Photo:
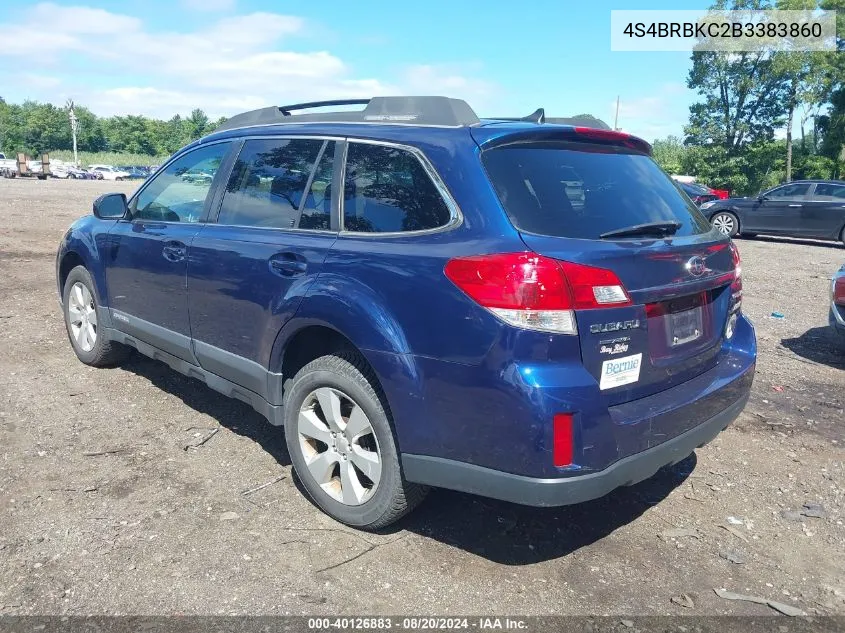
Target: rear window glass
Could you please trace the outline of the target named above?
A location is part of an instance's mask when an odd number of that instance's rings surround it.
[[[603,233],[651,222],[677,222],[682,225],[673,235],[681,236],[708,232],[711,227],[704,217],[678,190],[672,181],[649,157],[620,148],[582,144],[536,143],[521,143],[487,150],[482,153],[482,161],[500,200],[514,225],[521,230],[542,235],[597,240]]]

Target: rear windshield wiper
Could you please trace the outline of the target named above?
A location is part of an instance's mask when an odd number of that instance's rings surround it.
[[[600,234],[600,238],[605,239],[605,238],[646,235],[672,235],[683,225],[679,222],[675,221],[662,221],[658,222],[653,222],[634,225],[628,227],[617,229]]]

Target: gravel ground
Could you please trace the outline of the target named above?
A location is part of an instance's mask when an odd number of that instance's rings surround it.
[[[761,355],[753,395],[744,415],[718,439],[675,468],[595,502],[560,509],[531,509],[446,491],[434,491],[422,507],[385,534],[358,533],[329,520],[297,491],[281,434],[251,410],[140,356],[119,369],[97,370],[80,365],[70,349],[55,297],[54,250],[67,224],[88,210],[95,195],[112,189],[133,190],[130,183],[14,180],[0,184],[0,614],[433,614],[770,614],[769,606],[721,599],[715,587],[783,602],[811,614],[845,614],[845,528],[843,522],[845,415],[845,355],[825,329],[830,275],[845,259],[841,245],[764,238],[738,241],[743,258],[745,309],[757,327]]]

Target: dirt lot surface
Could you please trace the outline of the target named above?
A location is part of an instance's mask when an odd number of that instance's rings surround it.
[[[739,240],[745,285],[745,309],[758,329],[760,357],[754,391],[746,413],[714,442],[671,470],[591,504],[542,511],[445,491],[434,491],[419,509],[385,534],[361,534],[331,521],[305,499],[292,478],[282,435],[246,406],[227,399],[153,361],[137,357],[121,369],[91,370],[77,361],[68,342],[56,299],[53,256],[63,231],[102,191],[134,189],[130,183],[15,180],[0,183],[0,614],[351,614],[356,613],[413,614],[771,614],[769,606],[720,599],[714,587],[775,600],[814,614],[845,614],[845,466],[845,357],[826,330],[829,278],[845,259],[841,245],[774,239]]]

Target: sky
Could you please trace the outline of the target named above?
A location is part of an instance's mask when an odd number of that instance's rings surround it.
[[[31,99],[61,105],[70,97],[99,115],[138,114],[167,119],[199,107],[214,118],[260,107],[315,100],[393,94],[439,94],[466,99],[480,116],[524,116],[543,106],[548,117],[590,113],[613,125],[617,95],[620,99],[618,127],[652,141],[670,134],[681,135],[695,93],[686,87],[691,55],[681,52],[610,52],[610,11],[631,6],[621,0],[505,2],[501,0],[435,0],[401,3],[373,0],[364,3],[339,0],[89,0],[41,2],[0,0],[0,96],[10,103]],[[704,9],[710,2],[649,0],[647,9]]]

